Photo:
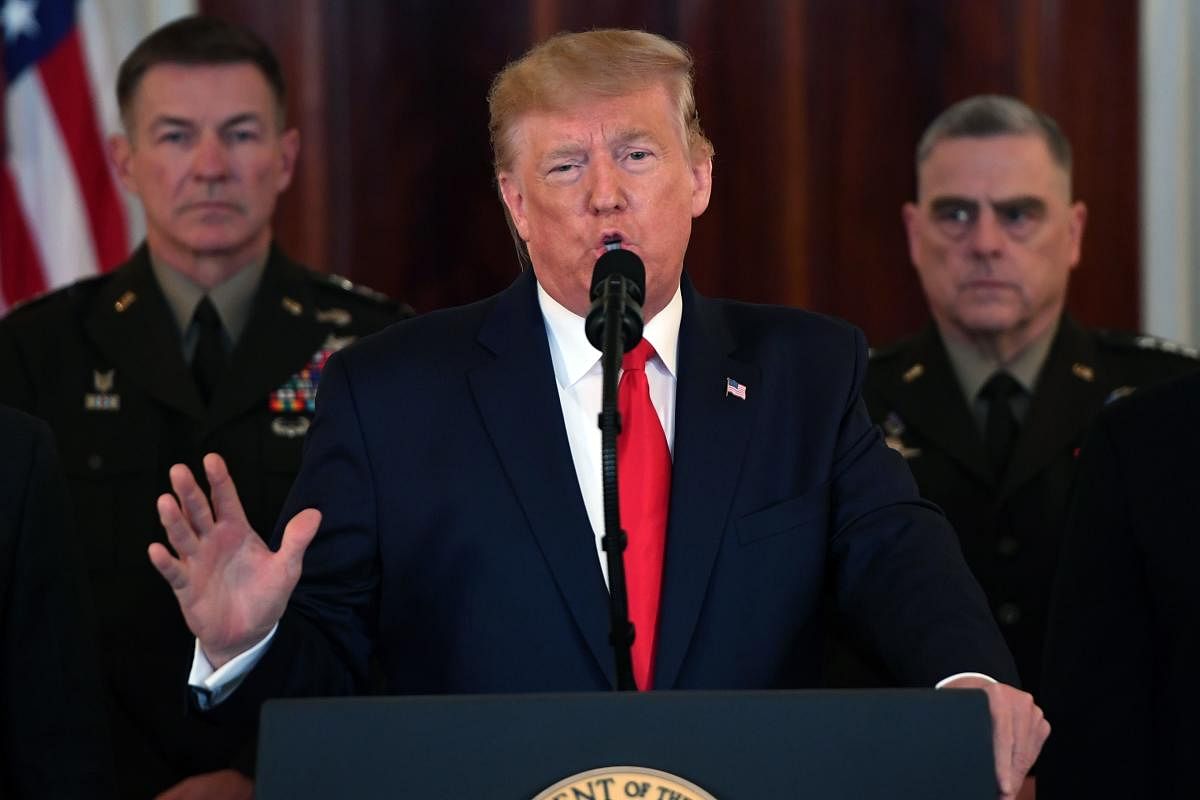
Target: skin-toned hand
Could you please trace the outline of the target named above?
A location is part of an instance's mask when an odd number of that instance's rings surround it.
[[[300,576],[304,553],[320,525],[321,514],[314,509],[304,509],[288,522],[279,551],[273,553],[249,525],[226,466],[221,456],[211,453],[204,457],[204,468],[212,493],[212,507],[187,467],[177,463],[168,472],[175,495],[163,494],[156,502],[160,520],[178,557],[173,556],[162,543],[152,543],[147,551],[152,563],[173,589],[187,623],[213,667],[218,668],[263,639],[282,616],[288,600]]]
[[[254,783],[243,774],[233,769],[226,769],[219,771],[201,774],[189,777],[157,796],[156,800],[253,800]]]
[[[943,689],[982,689],[987,696],[992,724],[994,757],[1000,796],[1003,800],[1012,800],[1017,797],[1026,775],[1035,762],[1051,729],[1040,707],[1035,704],[1032,695],[1005,684],[994,683],[972,676],[964,676],[944,685]]]

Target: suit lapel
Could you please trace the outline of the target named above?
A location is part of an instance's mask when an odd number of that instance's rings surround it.
[[[256,405],[266,405],[269,394],[305,365],[323,343],[328,331],[316,321],[315,298],[307,279],[299,269],[289,263],[273,248],[256,295],[249,321],[231,357],[229,370],[216,388],[205,424],[206,430],[213,430]]]
[[[153,276],[144,244],[100,293],[89,310],[84,326],[99,350],[116,370],[115,390],[119,393],[125,380],[132,382],[160,402],[198,420],[204,416],[204,408],[182,356],[177,325]]]
[[[902,420],[905,429],[917,431],[935,445],[937,450],[957,462],[967,471],[986,484],[994,486],[995,482],[984,449],[982,438],[971,416],[970,410],[936,329],[931,325],[917,340],[900,367],[899,376],[887,386],[887,403]]]
[[[486,428],[564,600],[589,647],[607,678],[615,686],[614,657],[608,640],[609,626],[608,597],[596,553],[592,529],[581,497],[566,434],[543,319],[537,302],[536,283],[529,271],[502,294],[480,330],[479,342],[495,356],[491,361],[469,372],[469,382]]]
[[[679,338],[675,440],[670,507],[655,669],[654,687],[667,689],[674,686],[696,626],[725,529],[758,406],[755,389],[763,385],[759,367],[730,357],[736,344],[712,303],[698,295],[685,277],[683,284],[684,309]],[[745,400],[725,393],[729,377],[748,388]]]
[[[1102,406],[1108,388],[1096,379],[1096,352],[1087,335],[1068,317],[1064,316],[1039,377],[1028,414],[1016,443],[1001,493],[1006,496],[1040,472],[1078,438],[1089,423],[1095,410]]]

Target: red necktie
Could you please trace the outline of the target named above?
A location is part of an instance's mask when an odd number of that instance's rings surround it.
[[[651,402],[645,370],[645,361],[655,355],[653,347],[644,338],[634,349],[624,355],[618,397],[621,428],[617,444],[620,511],[621,524],[628,537],[625,561],[630,618],[635,627],[635,639],[632,649],[632,661],[635,681],[640,690],[650,690],[653,672],[654,650],[662,579],[671,474],[671,456],[660,420]]]

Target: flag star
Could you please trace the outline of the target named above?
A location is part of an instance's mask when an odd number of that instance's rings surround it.
[[[7,0],[0,11],[0,18],[2,22],[6,42],[14,42],[20,35],[26,35],[32,38],[36,37],[40,31],[37,21],[36,14],[37,0]]]

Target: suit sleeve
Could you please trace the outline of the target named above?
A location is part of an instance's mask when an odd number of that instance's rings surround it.
[[[63,798],[111,796],[113,777],[91,624],[86,605],[82,560],[68,528],[66,487],[57,463],[49,430],[39,422],[29,436],[6,425],[4,481],[0,486],[1,575],[11,579],[0,583],[0,725],[0,761],[4,772],[0,789],[10,789],[18,797]]]
[[[1054,731],[1039,762],[1039,793],[1049,797],[1106,796],[1142,796],[1152,775],[1152,693],[1154,685],[1150,654],[1154,651],[1152,611],[1142,557],[1133,534],[1135,517],[1127,497],[1128,476],[1122,475],[1122,459],[1104,418],[1083,449],[1068,528],[1064,539],[1048,629],[1043,686],[1045,711]]]
[[[959,672],[982,672],[1008,684],[1018,684],[1015,666],[979,586],[964,560],[954,530],[937,507],[921,499],[911,473],[899,454],[887,447],[878,428],[871,422],[861,395],[866,365],[866,348],[861,332],[855,331],[852,354],[854,367],[842,417],[832,469],[832,505],[835,515],[832,543],[834,586],[839,610],[903,685],[928,686]]]

